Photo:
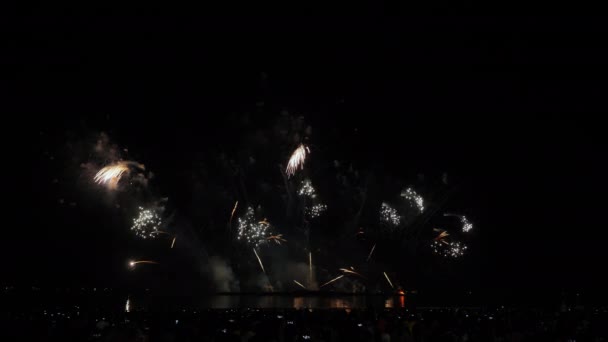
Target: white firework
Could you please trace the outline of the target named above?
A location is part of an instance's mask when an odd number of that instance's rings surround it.
[[[145,239],[150,238],[156,237],[160,233],[159,229],[162,223],[162,219],[155,211],[150,209],[145,209],[139,206],[139,213],[138,217],[133,220],[133,224],[131,228],[135,233],[138,236]]]
[[[256,247],[263,243],[267,241],[266,238],[272,235],[270,231],[270,224],[266,220],[260,221],[256,221],[253,208],[248,207],[246,212],[244,216],[238,219],[238,239]]]
[[[303,196],[307,196],[311,198],[315,198],[316,196],[316,191],[312,185],[311,180],[307,179],[302,182],[302,183],[298,191],[298,195]]]
[[[411,188],[406,188],[408,189],[404,189],[401,193],[401,197],[403,197],[409,201],[413,202],[416,206],[420,212],[423,212],[425,208],[424,205],[424,199]]]
[[[460,220],[462,224],[462,230],[464,233],[468,233],[469,231],[473,229],[473,224],[468,220],[466,216],[462,215],[450,214],[444,214],[444,216],[451,216],[458,217]]]
[[[320,204],[316,204],[306,210],[307,214],[312,218],[316,218],[320,216],[321,214],[327,210],[327,206],[324,204],[318,203]]]
[[[381,221],[389,225],[390,226],[395,227],[399,226],[401,222],[401,218],[398,213],[397,210],[391,207],[386,203],[382,203],[382,205],[380,211],[380,217]]]
[[[434,253],[439,255],[443,257],[452,258],[458,258],[463,256],[468,248],[465,244],[458,242],[450,242],[446,244],[439,241],[435,241],[430,245]]]
[[[293,176],[298,169],[303,169],[307,153],[310,153],[310,150],[302,143],[292,154],[288,162],[286,169],[286,173],[288,177]]]

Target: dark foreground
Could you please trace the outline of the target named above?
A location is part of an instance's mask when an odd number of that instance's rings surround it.
[[[2,311],[0,340],[5,341],[164,341],[390,341],[577,341],[608,341],[608,308],[550,310],[534,309],[427,308],[423,309],[328,309],[322,310],[296,309],[242,309],[187,311],[172,313],[156,313],[134,312],[109,315],[83,312],[76,306],[72,310],[13,313]]]

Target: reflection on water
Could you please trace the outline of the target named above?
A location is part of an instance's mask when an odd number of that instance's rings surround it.
[[[214,295],[204,299],[201,306],[205,308],[221,309],[242,308],[292,308],[296,309],[311,308],[345,309],[350,308],[367,308],[365,307],[390,308],[405,307],[405,296],[371,296],[351,295],[329,296],[302,296],[280,295]]]

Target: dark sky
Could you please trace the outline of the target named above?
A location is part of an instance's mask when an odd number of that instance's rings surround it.
[[[42,11],[23,17],[13,29],[6,62],[14,79],[3,86],[6,100],[3,115],[17,124],[5,126],[5,135],[15,135],[5,146],[18,174],[6,180],[12,195],[4,199],[17,208],[6,213],[3,275],[7,282],[55,283],[65,279],[70,283],[105,281],[123,276],[117,269],[129,246],[116,231],[97,232],[81,222],[96,218],[92,203],[68,210],[56,206],[57,197],[92,200],[90,194],[73,194],[79,189],[70,176],[77,174],[65,153],[67,144],[90,139],[95,133],[106,132],[117,145],[128,146],[130,154],[154,169],[156,186],[179,205],[188,203],[187,172],[204,151],[222,149],[216,145],[232,132],[229,116],[250,113],[255,124],[262,126],[284,110],[304,116],[315,129],[316,144],[354,160],[359,165],[383,170],[379,177],[448,173],[463,184],[456,198],[476,220],[475,247],[462,277],[472,277],[478,287],[597,287],[605,285],[600,270],[607,255],[604,211],[606,182],[604,127],[599,119],[605,110],[607,52],[602,40],[606,32],[594,18],[552,17],[501,17],[381,15],[380,11],[352,17],[217,17],[160,11],[147,15],[90,14],[82,16],[67,12],[51,16]],[[259,102],[264,101],[266,112],[255,114]]]

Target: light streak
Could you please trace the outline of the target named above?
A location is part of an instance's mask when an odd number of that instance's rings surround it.
[[[391,281],[386,272],[383,272],[385,277],[389,284],[390,284],[391,288],[395,288],[394,287]]]

